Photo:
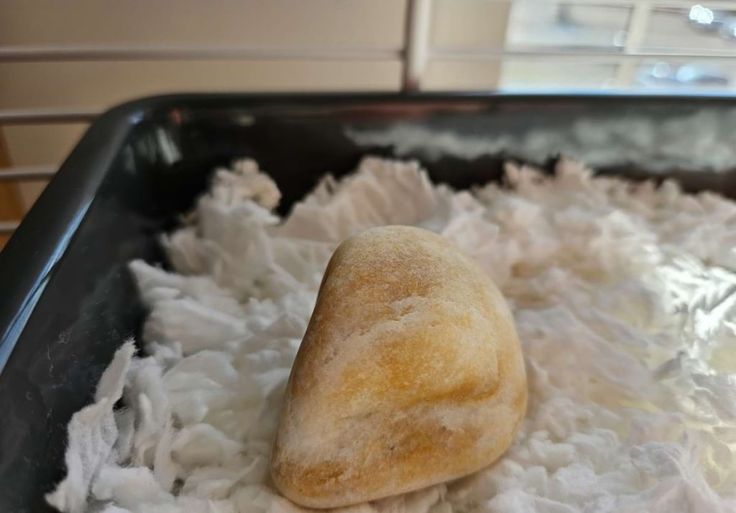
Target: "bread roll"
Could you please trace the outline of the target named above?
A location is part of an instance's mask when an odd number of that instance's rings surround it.
[[[527,391],[524,363],[510,311],[494,283],[470,260],[439,236],[416,227],[388,226],[369,230],[343,242],[336,250],[327,267],[313,314],[291,372],[271,460],[272,479],[280,491],[295,503],[312,508],[340,507],[407,492],[469,474],[490,465],[509,447],[526,411]]]

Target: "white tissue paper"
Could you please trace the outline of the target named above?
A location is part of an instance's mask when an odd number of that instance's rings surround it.
[[[561,161],[553,178],[527,167],[508,166],[504,187],[492,183],[467,193],[432,184],[419,164],[365,158],[354,175],[338,181],[328,177],[283,220],[272,211],[281,196],[274,183],[249,160],[216,172],[210,191],[200,199],[186,225],[163,239],[174,273],[137,261],[129,264],[150,314],[144,328],[141,354],[133,357],[134,345],[126,341],[103,376],[93,404],[78,412],[70,423],[66,478],[46,499],[63,512],[145,513],[301,513],[306,511],[277,494],[269,479],[269,456],[286,380],[315,301],[322,274],[333,250],[342,239],[369,227],[387,224],[413,224],[437,231],[469,255],[499,284],[513,309],[527,364],[530,392],[528,414],[514,445],[495,465],[467,478],[409,494],[341,509],[341,513],[592,513],[687,512],[724,513],[736,511],[736,204],[713,194],[685,195],[673,182],[632,184],[615,178],[595,177],[576,162]],[[112,409],[122,396],[123,408]]]

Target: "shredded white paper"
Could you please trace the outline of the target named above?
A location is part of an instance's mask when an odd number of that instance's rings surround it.
[[[568,155],[597,167],[621,166],[629,162],[635,162],[652,170],[706,170],[717,173],[732,169],[736,156],[736,109],[723,106],[713,109],[693,109],[689,112],[673,112],[663,119],[657,119],[649,113],[639,113],[625,108],[613,116],[598,116],[572,115],[564,122],[548,123],[541,121],[512,129],[495,119],[478,120],[483,127],[481,133],[458,130],[447,125],[428,127],[406,122],[396,122],[388,126],[373,128],[357,125],[346,130],[346,135],[360,146],[390,146],[394,154],[402,158],[413,156],[427,162],[450,156],[472,159],[488,155],[522,155],[530,161],[544,162],[551,156],[561,154]]]
[[[100,381],[94,403],[75,414],[70,423],[66,478],[46,499],[63,512],[144,513],[299,513],[305,511],[279,495],[271,485],[267,466],[285,383],[310,315],[327,260],[341,239],[374,225],[415,224],[442,234],[478,262],[500,286],[513,309],[527,364],[530,390],[528,414],[515,444],[497,464],[463,480],[396,497],[342,509],[342,513],[663,513],[684,512],[725,513],[736,509],[736,204],[711,193],[685,195],[673,182],[632,184],[615,178],[595,177],[577,163],[562,160],[553,178],[529,168],[508,165],[505,187],[491,184],[470,192],[432,184],[418,164],[366,158],[353,175],[339,181],[328,177],[283,220],[272,211],[281,196],[274,183],[249,160],[216,172],[210,191],[200,198],[186,225],[163,240],[175,272],[167,272],[139,260],[129,264],[150,314],[145,324],[142,355],[135,356],[133,342],[124,343]],[[122,397],[123,408],[112,409]]]

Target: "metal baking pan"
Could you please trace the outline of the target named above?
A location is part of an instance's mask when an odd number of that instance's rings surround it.
[[[736,97],[559,95],[265,95],[168,95],[127,103],[104,114],[91,126],[0,255],[0,512],[46,511],[43,496],[62,476],[66,425],[73,413],[90,402],[97,379],[124,338],[138,335],[145,314],[124,265],[134,257],[165,264],[156,234],[173,227],[206,186],[210,170],[237,157],[251,156],[272,175],[284,194],[280,208],[284,213],[328,172],[338,175],[349,173],[365,153],[420,159],[434,180],[460,188],[501,178],[504,160],[528,161],[550,169],[561,152],[589,161],[602,173],[620,174],[635,179],[675,177],[688,191],[711,190],[736,197]]]

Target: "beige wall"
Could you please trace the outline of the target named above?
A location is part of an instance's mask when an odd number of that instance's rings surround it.
[[[155,0],[2,0],[3,15],[0,19],[0,44],[47,45],[71,44],[75,45],[106,44],[164,45],[193,46],[233,46],[237,45],[291,47],[297,44],[308,47],[329,47],[351,45],[361,48],[399,48],[403,41],[404,0]]]
[[[368,90],[397,91],[401,88],[402,66],[400,55],[405,39],[407,0],[31,0],[1,0],[0,5],[0,48],[31,49],[138,49],[153,48],[180,51],[191,49],[264,49],[274,53],[295,54],[294,58],[253,59],[237,58],[145,59],[141,58],[0,62],[0,109],[77,108],[102,110],[122,101],[150,94],[191,91],[345,91]],[[432,0],[431,48],[484,48],[503,45],[509,3],[497,0]],[[0,126],[0,135],[5,137],[13,166],[52,164],[58,165],[83,133],[86,125]],[[422,78],[426,89],[489,88],[496,83],[499,67],[491,63],[445,62],[439,59],[429,61]],[[25,205],[31,205],[43,185],[24,184],[21,188]],[[340,52],[331,59],[324,53]]]
[[[432,13],[431,48],[436,52],[449,51],[454,53],[490,51],[503,49],[506,35],[506,26],[510,10],[511,0],[433,0]],[[422,80],[424,90],[490,90],[497,85],[501,69],[500,60],[468,61],[448,60],[439,56],[429,61]]]

